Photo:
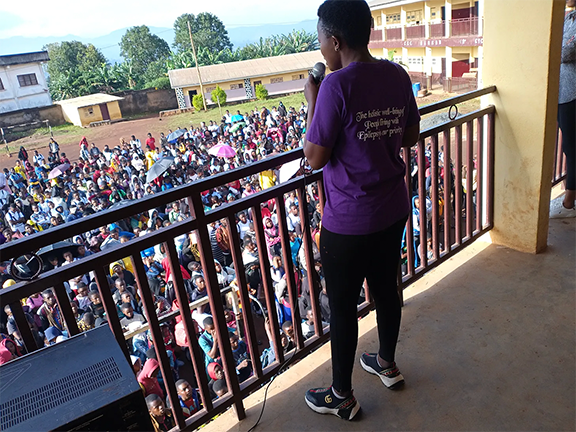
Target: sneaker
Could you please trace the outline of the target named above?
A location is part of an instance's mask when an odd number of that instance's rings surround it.
[[[360,358],[360,362],[363,369],[372,374],[379,376],[379,377],[385,386],[391,389],[396,389],[404,384],[404,379],[395,363],[389,368],[382,368],[377,361],[377,354],[363,353]]]
[[[550,209],[550,216],[549,214],[550,219],[563,218],[572,218],[576,217],[576,207],[569,209],[564,207],[563,203],[564,197],[560,196],[551,202]]]
[[[346,420],[352,420],[360,410],[360,405],[352,394],[348,397],[344,399],[338,398],[333,392],[332,387],[327,388],[316,388],[307,391],[305,398],[307,405],[314,411],[321,414],[332,414]]]

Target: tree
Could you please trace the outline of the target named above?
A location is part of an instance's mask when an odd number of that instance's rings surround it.
[[[170,81],[168,77],[164,76],[155,79],[144,84],[144,88],[168,89],[172,88],[171,87]]]
[[[202,110],[204,107],[204,99],[203,95],[199,94],[197,94],[193,96],[193,98],[192,103],[195,109],[198,111]]]
[[[132,68],[136,76],[136,81],[140,82],[144,79],[143,76],[151,63],[169,58],[170,50],[168,43],[158,36],[151,33],[147,26],[143,25],[129,28],[122,38],[120,44],[121,50],[121,54],[126,60],[132,62]]]
[[[215,89],[211,92],[211,98],[212,102],[216,103],[220,106],[225,104],[227,99],[227,95],[225,91],[219,86],[217,85]]]
[[[177,18],[174,23],[174,27],[175,37],[173,47],[179,52],[191,51],[191,46],[188,25],[189,21],[196,49],[205,48],[212,53],[216,53],[228,49],[232,50],[232,44],[229,39],[227,30],[222,22],[217,16],[210,13],[203,12],[195,16],[192,14],[184,14]]]
[[[264,100],[268,98],[268,91],[264,85],[262,84],[258,84],[255,89],[256,96],[258,100]]]
[[[99,50],[91,44],[86,44],[76,41],[67,41],[59,43],[52,43],[43,47],[47,50],[51,61],[47,62],[46,70],[48,74],[48,84],[52,98],[55,100],[60,100],[66,98],[79,96],[99,91],[98,84],[99,80],[98,76],[98,70],[108,67],[107,60]]]

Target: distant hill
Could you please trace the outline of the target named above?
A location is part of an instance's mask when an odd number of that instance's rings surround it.
[[[128,28],[122,28],[103,36],[92,38],[85,38],[73,35],[68,35],[61,37],[23,37],[19,36],[0,39],[0,55],[22,53],[42,50],[43,46],[49,43],[76,40],[85,43],[91,43],[102,51],[110,63],[121,62],[119,42]],[[284,34],[289,33],[293,30],[304,30],[311,33],[316,31],[316,20],[308,20],[293,24],[271,25],[263,25],[244,27],[228,28],[229,37],[235,48],[258,41],[261,37],[265,38],[275,34]],[[174,32],[172,28],[156,27],[149,27],[151,32],[163,38],[171,46],[174,39]]]

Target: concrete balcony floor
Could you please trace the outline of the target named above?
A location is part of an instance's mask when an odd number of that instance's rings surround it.
[[[321,416],[311,411],[304,402],[304,393],[309,387],[330,385],[330,347],[328,343],[277,378],[270,387],[265,410],[257,431],[382,431],[386,430],[425,431],[576,431],[575,382],[575,357],[576,219],[550,221],[549,249],[538,255],[524,254],[479,240],[405,291],[406,297],[396,361],[406,379],[405,387],[397,392],[386,389],[377,378],[356,367],[353,378],[355,394],[362,407],[358,420],[346,422],[333,416]],[[206,431],[248,431],[260,414],[264,392],[262,388],[245,400],[247,418],[239,423],[233,410],[229,410],[205,427]],[[358,352],[377,350],[375,317],[373,312],[361,321]]]

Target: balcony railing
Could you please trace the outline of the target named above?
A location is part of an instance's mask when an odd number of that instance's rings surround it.
[[[245,417],[243,399],[280,371],[287,358],[300,359],[329,339],[329,329],[322,327],[319,299],[321,288],[315,269],[310,217],[307,208],[306,190],[313,184],[317,186],[320,205],[323,210],[324,198],[321,171],[298,177],[225,205],[206,211],[201,199],[204,192],[302,158],[302,149],[292,151],[151,196],[113,210],[109,210],[0,246],[0,259],[4,261],[62,240],[179,200],[187,201],[191,217],[41,275],[35,279],[0,290],[0,303],[10,306],[25,348],[30,354],[38,349],[20,301],[49,287],[53,287],[62,319],[70,336],[80,334],[63,281],[93,272],[111,329],[128,360],[130,350],[123,332],[105,270],[113,262],[129,257],[135,273],[136,285],[148,322],[148,327],[172,408],[179,430],[193,430],[233,405],[240,420]],[[402,252],[403,269],[398,275],[400,296],[403,288],[469,244],[493,226],[494,126],[495,106],[489,106],[446,122],[439,116],[434,126],[422,131],[419,141],[413,148],[401,150],[406,166],[406,181],[410,197],[420,196],[422,203],[419,214],[411,208]],[[260,299],[265,305],[270,323],[271,345],[276,353],[274,363],[262,366],[257,335],[261,321],[256,320],[252,306],[259,300],[250,293],[243,262],[240,237],[236,229],[229,229],[231,254],[238,284],[231,289],[240,306],[237,327],[251,354],[254,375],[242,383],[238,382],[218,278],[214,264],[209,225],[221,221],[235,228],[237,214],[247,209],[252,213],[262,282]],[[191,312],[200,303],[190,303],[179,261],[175,238],[195,233],[208,295],[201,303],[208,302],[213,315],[228,392],[215,401],[210,394],[203,355]],[[202,409],[186,420],[181,409],[160,323],[169,321],[179,315],[187,338],[186,343],[202,403]],[[282,263],[286,271],[287,301],[294,326],[294,349],[286,354],[283,348],[262,218],[265,204],[276,209],[280,236]],[[302,237],[305,254],[304,263],[309,272],[310,303],[315,317],[314,336],[304,340],[300,323],[298,280],[302,265],[293,262],[285,208],[285,194],[296,191],[302,223]],[[162,244],[173,279],[176,300],[180,306],[169,315],[158,317],[140,251]],[[450,107],[450,115],[456,111],[457,104],[496,91],[494,86],[419,108],[422,115],[436,114]],[[365,301],[357,307],[361,317],[373,308],[369,286],[365,285]]]
[[[455,19],[451,20],[451,32],[452,36],[465,36],[478,35],[479,29],[479,20],[476,16],[471,18]]]
[[[448,37],[475,36],[479,34],[480,27],[483,21],[477,17],[470,18],[454,19],[449,21],[450,27],[450,34],[446,35],[446,21],[425,23],[418,25],[411,25],[388,27],[384,27],[380,29],[373,29],[370,38],[370,42],[381,42],[384,40],[402,40],[402,28],[405,29],[405,40],[426,39],[426,26],[429,26],[429,38],[434,39]]]
[[[385,29],[386,40],[402,40],[402,30],[401,26],[396,28],[389,28]]]
[[[412,26],[406,26],[406,39],[418,39],[425,38],[425,25],[416,25]]]

